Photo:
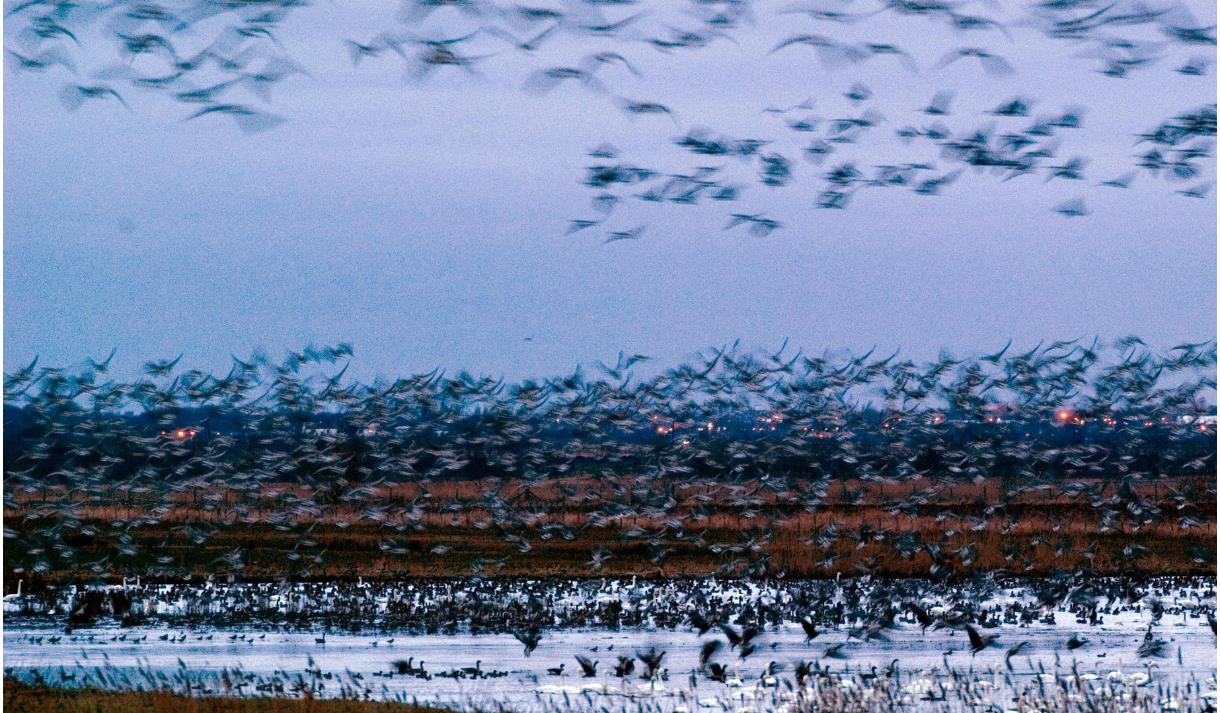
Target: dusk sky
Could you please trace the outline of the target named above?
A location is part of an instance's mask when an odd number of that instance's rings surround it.
[[[392,7],[377,11],[320,3],[296,10],[276,38],[309,75],[285,79],[268,105],[237,88],[232,97],[287,119],[271,131],[247,135],[224,116],[181,121],[197,108],[117,84],[132,109],[99,100],[68,113],[56,94],[72,76],[60,67],[36,74],[5,66],[4,362],[9,371],[40,355],[44,365],[66,365],[116,349],[119,370],[184,351],[184,364],[222,370],[232,354],[351,342],[360,377],[422,371],[438,366],[519,377],[548,375],[623,351],[648,354],[668,364],[727,341],[774,349],[786,338],[807,350],[879,347],[926,359],[942,348],[969,354],[1048,339],[1136,334],[1159,346],[1215,337],[1216,198],[1185,198],[1174,191],[1216,180],[1212,156],[1202,177],[1180,183],[1141,173],[1126,191],[1096,185],[1135,168],[1137,133],[1216,101],[1214,61],[1203,78],[1173,71],[1193,55],[1214,58],[1214,47],[1182,47],[1157,37],[1156,61],[1123,79],[1106,77],[1084,43],[1049,39],[1011,16],[1011,41],[998,32],[961,36],[919,18],[883,15],[846,27],[775,12],[787,4],[760,4],[752,25],[699,51],[662,54],[642,41],[604,40],[636,65],[643,77],[607,70],[607,96],[569,85],[542,96],[521,90],[532,70],[577,62],[598,40],[561,37],[529,57],[493,37],[475,38],[479,75],[443,70],[422,83],[404,78],[405,63],[390,51],[354,67],[340,41],[396,27]],[[772,189],[752,181],[738,203],[687,206],[629,202],[615,211],[609,230],[648,225],[641,240],[602,244],[606,230],[564,234],[570,219],[590,216],[590,190],[581,184],[588,149],[609,141],[635,162],[685,170],[703,163],[676,151],[671,141],[693,126],[733,136],[783,141],[793,157],[801,146],[766,108],[815,99],[811,114],[830,119],[854,109],[842,95],[854,81],[869,85],[884,122],[850,153],[862,167],[916,155],[893,135],[898,125],[930,123],[916,113],[940,89],[957,93],[945,124],[961,131],[991,123],[1025,127],[1032,119],[998,120],[983,113],[1018,94],[1034,100],[1034,115],[1082,107],[1084,128],[1065,134],[1058,157],[1086,156],[1085,181],[1048,181],[1040,174],[1011,179],[969,171],[937,197],[896,190],[865,190],[844,210],[816,209],[814,178],[826,169],[798,160],[792,185]],[[888,57],[827,69],[808,46],[767,53],[782,39],[799,31],[896,44],[912,53],[917,75]],[[966,59],[936,70],[946,50],[981,44],[1007,58],[1017,73],[994,79]],[[735,212],[765,212],[785,226],[765,238],[722,227]],[[96,33],[80,37],[95,68],[122,62],[110,41]],[[478,22],[444,8],[427,20],[436,35],[459,35]],[[622,113],[611,95],[666,103],[676,118]],[[1078,196],[1091,215],[1066,219],[1051,208]],[[1199,25],[1215,24],[1214,3],[1188,4]],[[641,20],[639,32],[666,25],[656,10]],[[606,18],[626,17],[633,9],[608,7]],[[7,28],[6,46],[20,46],[21,38]]]

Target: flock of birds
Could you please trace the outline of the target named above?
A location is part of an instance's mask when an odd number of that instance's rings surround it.
[[[974,709],[993,711],[1019,710],[1018,706],[1061,713],[1084,713],[1091,710],[1120,710],[1135,713],[1162,713],[1166,710],[1206,713],[1214,710],[1215,691],[1197,680],[1158,682],[1155,663],[1134,670],[1048,666],[1029,678],[990,674],[957,667],[910,671],[894,666],[862,670],[846,665],[797,664],[790,675],[779,665],[764,668],[758,676],[730,677],[715,690],[715,680],[700,687],[695,677],[687,687],[668,684],[663,680],[635,681],[626,678],[601,682],[584,679],[581,685],[548,684],[526,687],[506,701],[492,694],[441,695],[422,693],[395,680],[396,671],[327,671],[309,657],[304,669],[280,669],[267,673],[251,671],[239,664],[202,672],[185,668],[169,671],[148,665],[131,668],[104,663],[86,666],[84,662],[23,673],[22,678],[37,685],[174,691],[185,695],[275,698],[334,698],[416,705],[453,706],[486,711],[528,710],[555,713],[595,710],[612,712],[715,710],[759,711],[846,710],[881,713],[894,710],[932,711]],[[482,671],[476,665],[446,671],[444,678],[483,680],[504,677],[499,670],[475,677],[466,671]]]
[[[573,539],[592,526],[646,552],[659,573],[676,547],[703,554],[729,574],[783,575],[772,550],[777,532],[806,513],[828,514],[800,543],[834,572],[844,547],[880,546],[908,561],[926,556],[929,576],[944,578],[974,568],[979,533],[1017,531],[1030,498],[1083,504],[1081,526],[1104,532],[1135,533],[1164,524],[1178,531],[1203,533],[1215,520],[1200,502],[1215,502],[1215,431],[1204,396],[1214,390],[1215,342],[1181,344],[1159,355],[1132,336],[1111,344],[1073,340],[961,359],[946,355],[924,364],[899,356],[747,352],[735,344],[710,351],[694,362],[643,376],[645,358],[635,354],[556,378],[518,382],[438,371],[362,385],[327,363],[350,358],[350,347],[306,349],[277,364],[264,358],[237,360],[224,376],[176,368],[180,359],[147,361],[142,377],[126,382],[109,376],[111,357],[70,368],[40,367],[36,361],[5,377],[7,568],[33,575],[68,572],[190,575],[176,569],[175,543],[235,542],[210,564],[211,571],[242,576],[246,544],[225,534],[264,526],[288,536],[285,575],[323,571],[327,556],[318,528],[372,527],[384,556],[441,557],[450,549],[442,543],[423,553],[413,542],[429,528],[463,522],[500,540],[503,552],[485,552],[469,564],[472,574],[492,573],[513,558],[528,563],[536,542]],[[902,495],[883,502],[893,524],[849,525],[834,520],[837,504],[863,503],[869,483]],[[1037,538],[1004,551],[1013,572],[1032,568],[1039,551],[1072,546]],[[523,488],[488,487],[476,498],[454,499],[442,489],[456,478],[518,482]],[[942,497],[954,485],[998,478],[983,507]],[[589,567],[598,572],[613,555],[604,538],[592,539]],[[900,517],[936,516],[932,532],[904,530]],[[1135,540],[1122,551],[1131,562],[1159,554]],[[730,514],[737,527],[714,533],[707,525],[717,512]],[[152,527],[173,535],[159,545],[136,537]],[[877,567],[876,554],[852,565],[866,573]],[[395,484],[417,489],[411,498],[392,494]],[[581,525],[552,509],[578,509]],[[199,506],[219,517],[182,516]],[[542,485],[554,488],[555,501],[534,492]],[[1194,556],[1200,564],[1214,558],[1214,550]]]
[[[64,635],[38,636],[34,643],[56,644],[66,636],[96,638],[88,629],[110,619],[124,627],[184,627],[197,630],[272,627],[399,633],[385,636],[384,647],[393,649],[397,638],[415,634],[513,634],[527,657],[544,641],[546,631],[572,629],[689,629],[708,637],[699,657],[704,665],[717,653],[735,652],[742,661],[767,647],[754,639],[771,629],[799,623],[807,644],[844,631],[845,640],[827,644],[825,658],[847,658],[844,647],[851,642],[885,641],[888,633],[902,627],[963,632],[973,654],[999,644],[991,632],[1006,626],[1018,631],[1037,624],[1061,624],[1065,616],[1085,628],[1105,626],[1111,617],[1146,616],[1148,629],[1140,657],[1165,657],[1170,651],[1154,629],[1164,621],[1205,622],[1216,633],[1214,594],[1192,577],[1107,578],[1065,574],[1047,578],[1002,578],[986,573],[950,582],[863,577],[828,580],[691,580],[603,579],[575,580],[418,578],[406,581],[366,581],[170,584],[130,582],[105,588],[58,587],[9,599],[8,613],[66,622]],[[165,633],[157,641],[179,644],[206,636]],[[1080,631],[1064,641],[1065,651],[1083,648],[1089,641]],[[253,645],[267,638],[232,633],[227,639]],[[115,632],[110,639],[138,644],[149,638]],[[1019,641],[1006,650],[1006,660],[1022,651]],[[412,663],[399,673],[420,672]],[[659,676],[661,668],[655,664],[646,669]],[[314,643],[326,646],[325,632]],[[619,660],[628,673],[635,665]]]
[[[607,242],[641,239],[647,225],[612,226],[613,211],[628,200],[676,206],[738,201],[751,181],[773,190],[801,180],[801,163],[812,163],[812,204],[824,208],[845,208],[862,189],[889,187],[936,196],[968,171],[988,173],[1005,182],[1024,175],[1081,186],[1087,181],[1088,156],[1061,154],[1064,138],[1084,124],[1087,106],[1035,112],[1036,98],[1018,95],[995,106],[973,106],[963,113],[989,115],[982,126],[949,127],[955,104],[970,103],[948,88],[937,91],[910,119],[899,119],[863,82],[854,82],[841,94],[847,104],[820,110],[813,100],[763,110],[765,120],[753,137],[733,138],[682,120],[672,106],[655,99],[632,98],[646,74],[642,66],[721,43],[750,43],[746,36],[772,25],[793,29],[766,52],[767,68],[805,71],[811,53],[828,73],[876,62],[893,62],[893,72],[914,73],[974,65],[989,82],[1017,72],[1005,55],[1015,44],[1014,30],[1045,43],[1065,43],[1077,49],[1075,57],[1106,81],[1146,72],[1171,71],[1182,77],[1205,77],[1214,67],[1215,26],[1199,21],[1177,0],[1042,0],[989,14],[959,0],[812,0],[775,8],[750,0],[690,0],[667,7],[630,0],[551,0],[536,4],[482,0],[405,0],[396,18],[398,27],[341,42],[355,66],[394,57],[417,82],[441,72],[480,75],[482,65],[507,52],[534,67],[521,84],[525,92],[547,96],[566,86],[580,90],[562,97],[606,97],[629,116],[660,117],[685,131],[671,142],[693,166],[676,172],[654,144],[647,164],[624,159],[621,150],[606,142],[591,151],[584,182],[592,191],[592,215],[571,220],[569,232],[603,228]],[[269,129],[285,121],[265,108],[274,87],[294,77],[308,78],[311,72],[284,49],[278,34],[283,23],[307,4],[296,0],[177,0],[173,2],[12,0],[7,5],[10,65],[29,72],[63,71],[74,77],[59,94],[70,111],[92,101],[126,105],[128,91],[160,94],[185,107],[185,122],[225,115],[247,133]],[[1126,188],[1139,174],[1175,180],[1183,197],[1202,198],[1210,194],[1217,109],[1202,79],[1198,96],[1138,136],[1106,138],[1102,143],[1112,155],[1138,142],[1131,173],[1091,180],[1104,188]],[[946,32],[957,46],[927,67],[909,49],[867,34],[881,21],[900,24],[907,36]],[[732,211],[725,229],[741,226],[760,237],[783,226],[764,212]],[[1071,197],[1053,208],[1065,217],[1088,215],[1083,197]],[[120,61],[104,64],[94,43],[114,43]],[[576,58],[552,65],[558,47]],[[882,149],[857,156],[853,144]]]
[[[1205,619],[1215,633],[1214,598],[1166,605],[1173,581],[1102,580],[1079,571],[1033,583],[1032,599],[987,600],[999,587],[994,573],[963,581],[978,552],[960,540],[995,525],[1010,533],[1021,525],[1020,497],[1037,492],[1088,505],[1096,531],[1135,533],[1167,522],[1181,530],[1213,529],[1214,481],[1151,497],[1146,482],[1215,474],[1214,383],[1215,342],[1179,345],[1161,353],[1129,337],[1112,344],[1075,340],[922,363],[894,354],[752,353],[730,345],[663,371],[636,354],[549,379],[520,381],[436,371],[366,384],[345,377],[351,347],[308,348],[281,361],[236,358],[223,376],[179,367],[180,358],[148,361],[138,379],[115,379],[110,357],[64,368],[32,364],[5,376],[4,506],[8,520],[5,569],[20,580],[5,609],[61,617],[69,631],[38,640],[54,645],[109,616],[125,625],[294,625],[427,632],[511,633],[529,657],[556,628],[632,626],[695,630],[701,639],[695,678],[725,685],[748,660],[774,686],[781,667],[767,662],[766,631],[796,623],[823,661],[851,657],[853,642],[884,641],[897,627],[952,630],[970,655],[1003,648],[1009,673],[1027,644],[1010,632],[1065,611],[1082,627],[1062,642],[1066,652],[1090,647],[1088,628],[1133,610],[1150,617],[1139,657],[1151,661],[1175,655],[1157,626],[1167,617]],[[1014,75],[1015,32],[1071,46],[1100,83],[1161,71],[1196,79],[1214,71],[1216,31],[1173,0],[1039,0],[1003,11],[958,0],[803,1],[776,9],[751,0],[695,0],[654,7],[632,0],[404,0],[392,29],[337,41],[358,71],[376,62],[399,61],[416,84],[442,73],[477,76],[504,54],[530,65],[520,89],[546,100],[605,101],[668,136],[644,161],[606,141],[590,150],[583,175],[591,212],[570,222],[568,232],[602,231],[607,243],[642,239],[649,225],[620,217],[627,203],[673,206],[722,205],[805,182],[813,206],[843,210],[866,189],[889,188],[935,197],[969,174],[1121,191],[1137,180],[1164,179],[1184,198],[1207,199],[1214,180],[1215,102],[1206,87],[1136,135],[1102,138],[1107,153],[1132,152],[1129,172],[1093,177],[1088,154],[1065,151],[1096,106],[1043,107],[1035,96],[1017,95],[986,107],[948,87],[897,114],[883,93],[847,76],[839,93],[762,110],[757,129],[740,137],[705,127],[661,98],[642,95],[656,63],[724,43],[758,44],[746,35],[781,24],[786,34],[765,48],[767,67],[807,70],[811,56],[830,74],[885,62],[897,73],[977,71],[990,82]],[[287,120],[267,109],[280,86],[312,75],[281,43],[281,27],[308,4],[297,0],[8,0],[5,51],[12,70],[70,77],[58,94],[66,111],[104,102],[129,110],[134,92],[180,105],[184,123],[229,118],[244,133],[266,132]],[[615,536],[646,551],[658,573],[678,546],[729,560],[720,571],[768,581],[514,582],[490,579],[214,585],[139,584],[99,589],[21,591],[27,580],[62,571],[108,575],[149,563],[143,574],[175,577],[171,546],[141,552],[140,532],[160,526],[200,546],[222,537],[227,527],[267,526],[295,537],[285,576],[321,569],[327,560],[318,523],[344,506],[355,515],[336,524],[378,527],[380,551],[406,557],[433,513],[467,517],[502,541],[506,552],[476,559],[471,574],[492,572],[512,557],[528,560],[538,539],[576,539],[587,526],[620,526]],[[926,512],[945,486],[1001,476],[1009,486],[976,513],[940,509],[938,533],[820,527],[803,543],[834,567],[836,545],[886,544],[904,559],[927,557],[929,582],[874,580],[875,559],[856,565],[861,578],[836,582],[786,581],[769,548],[787,519],[828,510],[831,488],[848,493],[847,481],[881,484],[928,483],[891,506],[894,517]],[[580,502],[585,526],[549,519],[545,503],[491,489],[474,505],[432,496],[433,483],[456,478],[495,478],[556,486],[570,502]],[[546,672],[554,677],[668,680],[665,646],[631,651],[582,651]],[[919,49],[867,36],[881,20],[950,35],[956,47],[929,63]],[[313,666],[306,674],[261,681],[227,671],[224,690],[317,691],[328,675]],[[432,672],[415,657],[394,660],[381,676],[491,678],[507,674],[482,664]],[[851,673],[855,694],[872,686],[890,704],[909,681],[896,665]],[[732,209],[724,228],[766,237],[784,224],[764,210]],[[840,679],[829,666],[801,661],[785,684],[792,691]],[[179,520],[181,503],[199,496],[231,513],[228,522]],[[408,481],[423,493],[407,506],[379,499],[383,489]],[[240,578],[246,556],[239,545],[212,563],[217,572]],[[717,511],[733,512],[742,531],[710,536],[705,523]],[[90,514],[118,493],[138,506],[109,521]],[[727,496],[692,502],[682,485],[724,483]],[[1082,195],[1068,195],[1052,209],[1070,219],[1091,213]],[[1035,551],[1018,547],[1005,554],[1017,572],[1033,566]],[[956,687],[927,684],[920,699],[943,702]],[[614,554],[602,543],[588,553],[596,573]],[[565,481],[595,477],[606,495]],[[1157,554],[1133,543],[1123,553],[1132,559]],[[261,637],[233,634],[232,642],[256,648]],[[353,696],[372,688],[348,673]],[[1200,566],[1216,561],[1214,548],[1195,557]],[[561,46],[571,51],[571,61],[550,62]],[[167,632],[160,644],[186,643]]]
[[[811,102],[767,111],[784,118],[788,132],[809,142],[795,153],[824,168],[814,200],[818,208],[843,209],[861,189],[890,188],[909,190],[924,196],[937,195],[969,170],[986,172],[1005,182],[1022,176],[1040,176],[1047,181],[1084,182],[1087,156],[1058,157],[1056,153],[1064,133],[1081,127],[1080,109],[1070,109],[1033,118],[1030,100],[1016,97],[987,111],[1006,120],[956,132],[940,121],[898,126],[895,131],[905,145],[926,145],[931,149],[923,160],[868,166],[852,159],[831,163],[845,145],[860,142],[871,132],[884,131],[885,117],[863,103],[873,94],[856,85],[847,95],[861,106],[858,115],[835,118],[813,115]],[[737,200],[743,188],[723,166],[698,165],[683,173],[668,172],[620,159],[620,150],[606,143],[588,153],[595,161],[586,167],[585,185],[595,192],[591,202],[598,215],[571,220],[568,234],[602,225],[615,206],[628,199],[680,205]],[[1180,114],[1139,135],[1138,144],[1151,145],[1134,157],[1136,169],[1096,184],[1108,188],[1128,188],[1139,173],[1188,181],[1208,174],[1216,126],[1215,104]],[[774,140],[733,138],[695,128],[672,142],[683,150],[700,157],[718,157],[755,166],[758,179],[764,186],[783,187],[794,179],[795,156],[767,150]],[[757,238],[768,235],[783,225],[765,213],[733,212],[723,229],[730,230],[742,225]],[[1056,205],[1052,210],[1068,218],[1090,214],[1083,198],[1072,198]],[[921,113],[936,117],[948,114],[949,92],[938,93]],[[1211,191],[1210,181],[1176,190],[1181,196],[1204,199]],[[606,242],[641,238],[645,225],[628,230],[610,232]],[[1012,124],[1026,119],[1024,128]]]
[[[78,651],[77,665],[23,670],[23,674],[61,685],[121,686],[132,675],[105,655],[107,648],[189,650],[213,641],[242,657],[279,642],[301,647],[286,631],[324,629],[312,646],[319,659],[329,645],[342,646],[346,672],[325,670],[310,654],[305,676],[283,669],[269,676],[224,669],[228,681],[212,681],[205,671],[151,669],[136,677],[144,685],[193,692],[244,695],[331,695],[392,700],[401,690],[423,692],[409,680],[488,681],[512,676],[537,684],[540,695],[567,692],[565,681],[590,682],[597,694],[656,697],[670,681],[712,701],[742,687],[812,694],[820,687],[894,685],[893,695],[912,697],[911,682],[922,679],[914,700],[932,705],[954,700],[980,682],[994,679],[990,696],[1018,695],[1024,685],[1055,687],[1072,682],[1100,696],[1106,686],[1156,689],[1158,701],[1174,700],[1184,710],[1203,710],[1208,703],[1201,681],[1167,674],[1175,659],[1181,667],[1190,629],[1216,632],[1214,582],[1198,578],[1162,577],[1144,580],[1067,576],[1036,580],[1003,580],[985,575],[955,583],[854,578],[839,581],[430,579],[401,582],[262,583],[194,586],[129,583],[104,589],[61,588],[26,597],[6,607],[10,622],[56,620],[88,601],[97,605],[98,617],[59,634],[37,626],[20,633],[20,645]],[[522,644],[521,659],[475,660],[473,665],[429,665],[430,652],[417,634],[513,636]],[[656,641],[660,631],[685,632],[682,640],[660,644],[586,641],[566,662],[553,648],[573,644],[559,632],[570,631],[644,631],[643,642]],[[919,652],[939,661],[934,667],[894,657],[883,667],[867,661],[900,652],[883,648],[903,631],[929,636],[948,649]],[[1147,629],[1133,659],[1114,649],[1114,623],[1134,620]],[[540,650],[551,655],[541,668],[530,666],[529,657]],[[326,632],[367,633],[360,639],[328,639]],[[100,627],[106,616],[122,622],[122,629]],[[978,655],[988,651],[1003,653],[984,665]],[[10,663],[19,656],[9,639]],[[685,647],[699,653],[674,658]]]

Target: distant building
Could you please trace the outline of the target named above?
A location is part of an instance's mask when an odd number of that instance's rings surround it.
[[[1201,427],[1215,427],[1219,418],[1214,414],[1209,415],[1184,415],[1179,419],[1182,424],[1197,424]]]
[[[161,436],[166,437],[177,442],[184,442],[194,438],[198,435],[198,429],[194,427],[181,427],[175,429],[160,431]]]

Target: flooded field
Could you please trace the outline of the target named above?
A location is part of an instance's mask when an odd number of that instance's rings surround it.
[[[1047,708],[1069,709],[1111,699],[1148,710],[1205,710],[1215,702],[1214,585],[1208,580],[1164,579],[1137,586],[1116,580],[1066,583],[1014,582],[943,589],[914,580],[762,583],[692,581],[444,581],[392,584],[235,585],[223,587],[130,586],[99,590],[129,607],[121,612],[105,609],[94,621],[65,626],[72,603],[87,598],[69,589],[41,599],[5,601],[5,672],[26,680],[110,688],[168,689],[199,694],[351,697],[440,703],[461,709],[612,710],[772,709],[846,697],[864,709],[903,705],[921,709],[1011,709],[1043,700]],[[411,622],[395,617],[409,607]],[[274,610],[282,623],[265,620]],[[342,611],[354,612],[344,626]]]

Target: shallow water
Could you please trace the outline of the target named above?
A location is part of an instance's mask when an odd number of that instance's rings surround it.
[[[307,687],[319,695],[427,701],[465,707],[509,707],[516,711],[580,708],[679,710],[701,707],[768,709],[776,704],[776,693],[785,691],[798,661],[814,661],[836,672],[861,673],[896,670],[899,686],[916,696],[953,670],[985,691],[1001,708],[1010,705],[1014,691],[1077,672],[1089,680],[1135,686],[1150,681],[1171,688],[1189,684],[1214,689],[1216,640],[1201,610],[1183,610],[1163,615],[1154,631],[1166,644],[1164,656],[1141,659],[1137,653],[1153,614],[1139,609],[1107,616],[1099,626],[1081,625],[1071,614],[1059,613],[1055,624],[1002,625],[985,631],[999,636],[995,645],[972,655],[964,630],[927,630],[907,623],[870,642],[850,638],[846,627],[828,628],[809,644],[797,622],[766,628],[755,640],[759,649],[745,660],[725,645],[713,660],[729,667],[729,683],[713,682],[698,670],[698,651],[705,640],[724,637],[714,630],[701,637],[687,626],[672,630],[647,626],[619,629],[573,628],[545,631],[539,647],[528,657],[512,634],[411,635],[402,633],[348,633],[315,631],[208,626],[196,628],[155,626],[79,628],[65,635],[62,620],[9,614],[3,633],[5,671],[28,679],[38,675],[53,683],[187,690],[240,695],[293,694],[295,687]],[[617,658],[653,648],[665,651],[663,679],[644,681],[638,674],[621,680],[612,674]],[[429,672],[431,679],[391,674],[396,660],[411,658]],[[477,664],[482,671],[503,675],[449,678],[439,675]],[[576,653],[598,662],[597,676],[581,677]],[[1086,637],[1088,645],[1070,652],[1064,645],[1074,632]],[[1005,665],[1006,649],[1024,640],[1025,648]],[[827,647],[841,643],[845,658],[827,657]],[[772,678],[763,675],[770,661],[781,665]],[[563,675],[546,673],[563,664]]]

